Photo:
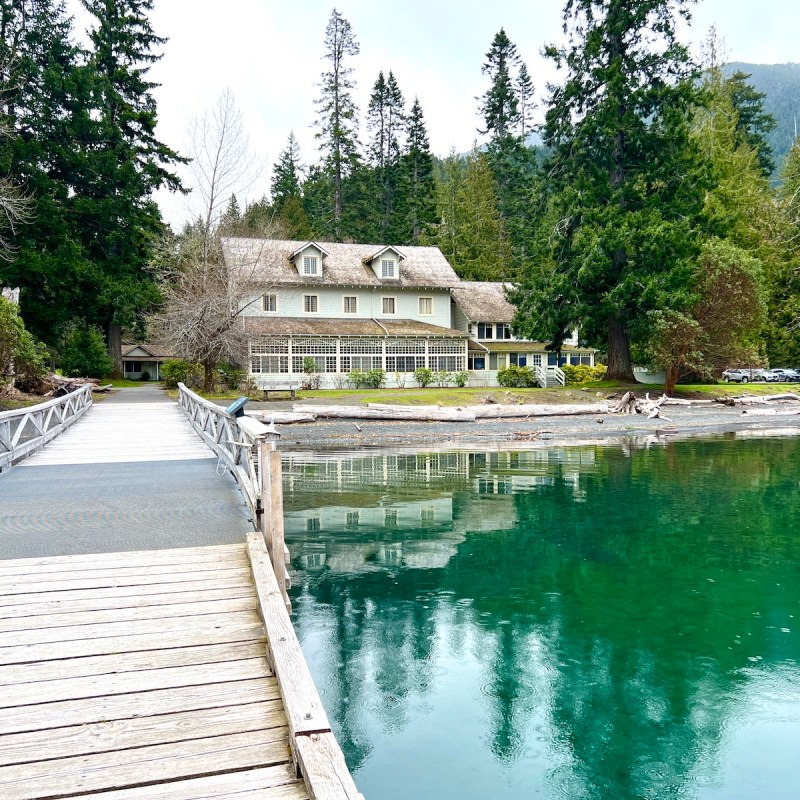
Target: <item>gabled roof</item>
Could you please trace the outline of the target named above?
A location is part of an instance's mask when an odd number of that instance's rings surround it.
[[[154,358],[173,358],[172,354],[168,353],[165,348],[159,345],[144,343],[124,343],[122,346],[122,357],[126,358],[134,351],[138,349],[143,350],[145,353]]]
[[[323,254],[324,258],[330,255],[326,249],[316,242],[312,241],[308,241],[303,244],[288,256],[290,260],[295,258],[298,254],[302,252],[309,247],[312,246],[319,250]]]
[[[405,260],[406,256],[395,246],[388,245],[383,247],[375,253],[362,260],[366,264],[368,264],[382,256],[386,251],[391,251],[397,254],[400,260]]]
[[[236,272],[243,281],[265,286],[300,285],[308,284],[321,285],[378,287],[387,285],[377,277],[373,269],[364,263],[364,259],[374,258],[376,253],[386,246],[372,244],[314,243],[316,247],[324,248],[328,252],[322,279],[305,280],[306,276],[299,275],[291,261],[292,254],[303,248],[309,242],[240,238],[222,238],[224,259],[230,271]],[[411,247],[403,247],[404,262],[399,277],[393,285],[401,287],[436,288],[448,289],[460,284],[460,280],[439,249],[435,247]]]
[[[506,289],[512,285],[500,282],[464,282],[453,288],[452,295],[456,303],[470,322],[511,322],[516,309],[506,298]]]

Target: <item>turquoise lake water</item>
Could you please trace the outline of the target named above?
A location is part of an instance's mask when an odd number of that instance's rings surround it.
[[[293,455],[284,457],[286,532],[292,559],[294,620],[310,667],[358,787],[369,800],[404,798],[447,800],[689,798],[701,800],[795,800],[800,794],[800,440],[793,438],[687,440],[646,447],[632,443],[493,453]]]

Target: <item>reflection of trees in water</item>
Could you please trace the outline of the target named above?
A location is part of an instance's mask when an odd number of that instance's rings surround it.
[[[568,771],[552,778],[574,798],[674,797],[684,791],[698,763],[713,760],[726,719],[736,704],[748,658],[761,656],[763,665],[797,657],[798,637],[772,631],[765,621],[783,619],[797,610],[796,536],[800,530],[799,446],[794,440],[725,443],[681,442],[648,451],[596,450],[593,466],[579,474],[579,493],[558,462],[549,468],[550,482],[508,498],[518,521],[514,529],[469,534],[443,569],[402,569],[355,575],[327,572],[303,578],[303,587],[320,603],[328,604],[337,628],[337,695],[328,711],[337,721],[348,760],[356,770],[369,752],[363,716],[377,713],[390,730],[404,727],[410,696],[424,694],[430,685],[437,638],[458,649],[471,638],[485,668],[485,692],[491,705],[489,743],[498,761],[515,762],[530,741],[537,708],[545,703],[561,747],[569,756]],[[463,488],[453,498],[454,513],[468,524],[476,502]],[[539,641],[550,677],[545,682],[530,649]]]

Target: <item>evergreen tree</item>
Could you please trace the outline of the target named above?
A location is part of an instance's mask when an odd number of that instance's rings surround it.
[[[567,48],[547,47],[546,54],[567,71],[566,83],[553,89],[546,117],[545,142],[553,151],[548,167],[555,192],[553,206],[558,222],[553,234],[553,268],[545,278],[531,272],[512,296],[518,308],[515,330],[526,337],[547,339],[556,346],[577,326],[593,345],[608,345],[608,377],[633,381],[630,347],[631,337],[643,336],[647,310],[686,304],[685,290],[700,243],[692,228],[702,213],[705,179],[688,136],[689,111],[696,97],[688,54],[675,37],[676,16],[688,17],[687,0],[568,0],[563,17],[569,38]]]
[[[519,112],[518,116],[519,124],[519,134],[521,139],[524,144],[528,135],[533,131],[533,112],[536,107],[535,99],[535,88],[529,74],[525,63],[520,63],[518,75],[514,85],[519,102]]]
[[[181,182],[171,169],[187,161],[156,138],[157,111],[152,92],[158,86],[146,78],[150,66],[162,57],[156,51],[167,41],[154,33],[148,18],[154,0],[81,0],[96,22],[89,34],[92,47],[85,69],[91,81],[93,130],[89,133],[91,149],[85,165],[82,185],[76,187],[75,216],[86,254],[102,274],[94,317],[107,332],[111,355],[117,369],[121,370],[121,325],[133,325],[158,297],[149,272],[145,269],[162,228],[159,210],[151,196],[160,186],[181,191]]]
[[[508,38],[503,28],[494,37],[481,72],[489,76],[491,85],[481,99],[480,109],[486,128],[480,133],[489,133],[492,139],[502,139],[511,135],[519,122],[519,103],[511,72],[519,63],[516,47]]]
[[[374,170],[380,198],[377,222],[377,239],[382,242],[397,243],[389,233],[398,227],[392,225],[399,180],[399,166],[401,147],[399,139],[404,123],[404,99],[391,71],[385,80],[382,70],[375,83],[370,99],[367,118],[367,126],[373,137],[368,148],[369,161]]]
[[[329,63],[329,69],[323,72],[321,79],[321,97],[316,101],[319,107],[316,136],[320,141],[325,170],[330,176],[332,184],[332,236],[338,241],[342,234],[342,219],[344,210],[343,185],[346,178],[358,165],[357,109],[351,94],[356,85],[352,78],[352,68],[346,66],[346,59],[359,53],[360,49],[349,22],[334,8],[326,29],[324,44],[324,57]]]
[[[80,52],[71,40],[71,22],[62,3],[48,0],[0,0],[0,69],[2,73],[0,156],[0,173],[24,190],[29,199],[32,224],[18,228],[14,237],[14,259],[0,261],[0,285],[21,287],[21,311],[33,336],[55,346],[61,329],[75,315],[89,315],[89,305],[96,289],[96,269],[85,260],[71,212],[84,147],[80,138],[91,123],[85,101],[85,77],[79,70]]]
[[[504,280],[510,277],[510,249],[503,221],[498,209],[493,177],[486,155],[474,148],[463,164],[453,152],[445,163],[445,179],[439,188],[441,220],[435,239],[438,245],[460,277],[465,280]]]
[[[279,155],[278,161],[273,167],[273,174],[271,184],[272,201],[276,211],[280,213],[287,200],[292,197],[299,198],[301,194],[300,181],[301,169],[299,145],[293,133],[290,132],[286,147]]]
[[[221,216],[219,222],[220,236],[237,236],[245,227],[242,214],[238,200],[235,194],[232,194],[225,210]]]
[[[769,133],[778,125],[775,117],[764,111],[765,94],[757,91],[748,81],[751,76],[741,71],[736,71],[727,80],[728,89],[734,106],[738,113],[737,129],[738,141],[746,143],[757,154],[760,168],[764,177],[770,177],[775,170],[775,164],[771,147],[768,140]]]
[[[396,215],[397,233],[396,238],[399,243],[419,244],[422,232],[436,221],[436,185],[434,177],[434,166],[422,109],[419,101],[416,97],[408,116],[407,139],[406,146],[400,162],[400,196]]]

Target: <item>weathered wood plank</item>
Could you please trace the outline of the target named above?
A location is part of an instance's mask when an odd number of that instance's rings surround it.
[[[303,782],[296,778],[292,765],[283,764],[273,766],[180,781],[93,794],[83,795],[81,800],[251,800],[255,798],[262,800],[309,800]]]
[[[280,701],[268,701],[260,703],[141,717],[123,720],[108,721],[15,734],[0,737],[0,766],[19,764],[170,743],[250,731],[257,732],[270,728],[286,726],[286,719]]]
[[[244,544],[201,548],[174,549],[159,551],[139,551],[99,554],[0,560],[0,576],[18,575],[41,573],[47,574],[62,573],[98,568],[104,569],[140,567],[152,567],[160,565],[171,565],[192,570],[204,565],[229,564],[233,566],[246,565],[247,561]]]
[[[259,604],[267,633],[270,663],[279,683],[292,736],[302,733],[330,730],[329,722],[311,676],[272,569],[264,541],[260,534],[255,532],[247,534],[247,544],[253,568],[253,572]]]
[[[205,602],[224,602],[253,601],[253,586],[244,585],[224,589],[206,589],[201,592],[173,592],[162,594],[136,594],[118,595],[115,591],[109,596],[98,596],[91,599],[81,599],[88,592],[65,592],[64,595],[73,595],[72,599],[61,599],[61,594],[56,592],[47,593],[31,596],[47,600],[32,600],[27,604],[20,603],[15,605],[0,606],[0,620],[10,621],[26,617],[48,615],[54,618],[54,624],[59,624],[55,620],[57,616],[86,611],[152,609],[155,616],[160,606],[168,608],[174,607],[177,613],[180,606],[196,604],[198,596]]]
[[[113,674],[107,674],[33,682],[4,687],[0,697],[0,709],[46,702],[54,702],[71,699],[106,697],[117,694],[210,684],[236,680],[243,680],[271,677],[264,656],[250,659],[219,663],[172,667]]]
[[[70,613],[68,604],[62,606],[62,613],[47,612],[8,619],[0,618],[0,633],[32,629],[41,630],[44,626],[52,629],[57,627],[129,621],[158,620],[189,617],[195,620],[202,616],[255,610],[255,602],[253,597],[236,598],[205,602],[181,603],[169,605],[150,605],[124,609],[119,608],[100,610],[77,611]]]
[[[215,645],[175,648],[137,653],[111,654],[98,656],[0,666],[0,687],[9,685],[111,674],[126,674],[145,670],[236,661],[264,656],[264,638],[254,641]]]
[[[58,796],[83,793],[108,788],[120,788],[259,766],[267,766],[284,762],[290,757],[287,740],[287,727],[277,727],[261,731],[257,737],[252,732],[145,747],[125,751],[102,753],[0,768],[0,795],[5,800],[32,800],[54,796],[54,787]]]
[[[311,800],[364,800],[363,795],[359,793],[345,762],[342,752],[332,733],[324,733],[297,737],[294,743],[296,754]]]
[[[96,698],[89,703],[82,699],[22,706],[4,710],[0,717],[0,735],[53,728],[55,719],[61,727],[148,716],[163,713],[175,713],[197,709],[214,708],[280,699],[277,681],[273,678],[258,679],[158,690]]]
[[[263,622],[239,628],[223,628],[204,631],[175,631],[166,636],[162,633],[152,633],[135,636],[120,636],[92,639],[67,641],[59,643],[57,648],[51,643],[42,643],[11,647],[0,648],[0,665],[33,662],[117,653],[153,650],[211,644],[260,640],[265,636]]]
[[[200,580],[211,580],[230,583],[247,577],[246,569],[238,567],[226,568],[202,573],[209,578],[198,578],[196,573],[182,574],[176,570],[166,573],[158,571],[149,574],[138,571],[130,576],[118,576],[115,571],[92,571],[80,574],[84,577],[62,577],[56,580],[44,580],[37,578],[30,580],[18,577],[11,583],[3,586],[2,591],[3,596],[54,591],[66,591],[76,589],[110,588],[114,587],[155,585],[170,586]]]
[[[26,605],[37,602],[57,601],[90,600],[98,598],[143,598],[150,595],[183,594],[189,597],[193,593],[212,591],[238,591],[244,588],[252,591],[252,580],[249,575],[238,579],[222,580],[217,578],[199,581],[190,581],[178,583],[166,583],[147,585],[115,586],[86,589],[34,592],[13,595],[5,594],[0,596],[0,608],[17,605]]]
[[[207,614],[195,617],[185,617],[117,622],[107,622],[92,624],[81,624],[48,628],[19,630],[0,633],[0,653],[5,648],[48,643],[118,637],[129,637],[155,633],[165,636],[177,631],[184,632],[192,631],[200,633],[228,628],[241,628],[258,624],[260,620],[258,612],[253,609],[219,614]]]

